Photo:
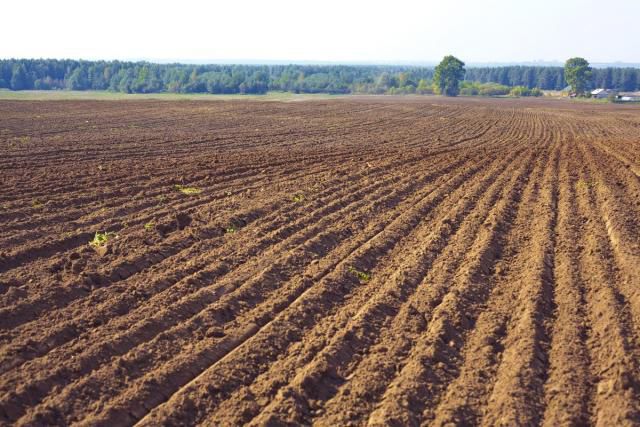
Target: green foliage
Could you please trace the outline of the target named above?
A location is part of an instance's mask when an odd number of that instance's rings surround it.
[[[297,203],[303,202],[305,198],[303,194],[297,194],[293,196],[292,200]]]
[[[0,63],[0,87],[16,90],[45,90],[68,89],[87,91],[108,91],[124,93],[161,93],[262,94],[270,92],[348,94],[355,93],[390,94],[434,93],[434,67],[392,66],[313,65],[212,65],[156,64],[145,62],[89,61],[45,59],[2,59]],[[524,86],[530,89],[537,87],[546,90],[562,90],[566,85],[563,67],[531,66],[507,66],[503,67],[483,67],[466,69],[464,80],[485,83],[492,82],[507,86]],[[605,68],[591,70],[592,77],[587,81],[587,87],[599,87],[629,91],[638,90],[640,82],[640,70],[632,68]]]
[[[71,74],[67,81],[67,88],[71,90],[81,90],[87,87],[88,83],[86,71],[82,68],[76,68]]]
[[[510,89],[508,86],[497,84],[499,83],[491,83],[493,82],[486,83],[463,81],[460,85],[460,94],[467,96],[501,96],[509,94]]]
[[[188,187],[178,184],[174,186],[177,190],[186,195],[194,195],[199,194],[203,191],[202,190],[196,187]]]
[[[94,238],[88,243],[92,246],[95,247],[100,247],[105,246],[112,237],[114,233],[106,232],[102,233],[100,232],[96,232]]]
[[[538,88],[530,89],[524,86],[516,86],[510,89],[509,95],[516,97],[530,97],[528,96],[537,97],[542,96],[542,91]]]
[[[460,90],[459,94],[465,96],[475,96],[479,95],[479,87],[481,84],[477,82],[472,82],[464,81],[460,83]]]
[[[543,95],[543,93],[541,89],[536,87],[529,91],[529,96],[538,97],[544,96]]]
[[[20,63],[16,63],[12,68],[12,73],[10,79],[10,86],[12,90],[20,90],[29,89],[30,87],[25,66],[24,64]]]
[[[152,230],[155,226],[155,223],[152,221],[151,221],[144,224],[144,229],[148,231]]]
[[[434,83],[439,93],[448,96],[457,96],[459,93],[459,83],[465,76],[464,62],[463,62],[451,55],[445,57],[435,69],[434,79]]]
[[[224,229],[227,234],[232,234],[236,232],[237,230],[237,228],[233,225],[231,225]]]
[[[510,96],[517,97],[528,96],[529,92],[528,88],[524,86],[516,86],[512,88],[511,89],[509,93]]]
[[[575,57],[569,59],[566,61],[564,70],[565,78],[567,82],[575,93],[582,96],[586,91],[589,83],[592,77],[592,70],[585,58]]]
[[[420,79],[416,88],[416,92],[420,94],[432,94],[434,93],[433,86],[432,82],[429,82],[425,79]]]
[[[369,273],[357,270],[355,267],[351,266],[348,269],[348,271],[356,276],[360,281],[364,283],[368,282],[371,278],[371,274]]]
[[[180,93],[243,94],[264,94],[268,92],[317,93],[343,94],[354,93],[387,93],[392,90],[399,93],[414,93],[421,79],[428,83],[433,76],[433,69],[429,67],[394,66],[306,65],[212,65],[156,64],[143,62],[54,60],[56,59],[20,60],[0,60],[0,88],[49,90],[54,89],[93,90],[105,90],[124,93],[155,93],[159,92]]]
[[[564,70],[560,67],[536,66],[518,66],[492,67],[485,67],[471,68],[467,69],[465,76],[465,80],[483,83],[493,82],[505,86],[523,86],[530,88],[538,87],[547,90],[562,90],[566,85],[564,78]]]
[[[502,96],[507,95],[510,89],[508,86],[503,85],[495,83],[486,83],[481,85],[479,91],[479,96]]]

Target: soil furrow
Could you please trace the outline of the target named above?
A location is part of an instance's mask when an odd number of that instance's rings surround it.
[[[410,96],[350,96],[300,102],[226,101],[0,101],[0,180],[3,184],[0,200],[0,425],[549,425],[633,425],[640,423],[640,196],[640,110],[637,106],[525,98]]]

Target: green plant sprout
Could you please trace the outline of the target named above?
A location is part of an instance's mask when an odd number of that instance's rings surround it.
[[[199,194],[203,191],[201,189],[194,187],[186,187],[182,185],[178,184],[174,186],[177,190],[186,195],[192,195]]]
[[[365,283],[369,281],[371,279],[371,275],[372,274],[361,271],[358,270],[352,266],[350,266],[348,270],[357,277],[360,281]]]
[[[106,245],[113,235],[113,233],[107,232],[102,233],[100,232],[96,232],[94,238],[89,243],[91,246],[96,247],[101,247]]]

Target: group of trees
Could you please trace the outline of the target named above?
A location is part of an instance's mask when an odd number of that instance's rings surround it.
[[[566,61],[564,69],[565,78],[573,93],[579,96],[585,95],[591,89],[595,87],[625,91],[634,91],[639,88],[640,81],[639,70],[630,68],[617,69],[613,68],[601,69],[595,69],[591,68],[589,62],[583,58],[575,57]]]
[[[464,68],[464,63],[453,56],[447,56],[437,68],[404,66],[292,65],[207,65],[157,64],[142,62],[56,60],[43,59],[31,60],[16,59],[0,60],[0,87],[15,90],[37,89],[104,90],[132,93],[169,92],[189,93],[193,92],[229,94],[234,93],[260,94],[272,90],[302,93],[331,93],[335,94],[358,93],[388,94],[429,93],[439,92],[449,95],[494,95],[509,94],[514,87],[560,90],[567,86],[566,71],[560,67],[537,67],[515,66],[487,68]],[[601,87],[630,91],[637,90],[640,83],[640,70],[631,68],[606,68],[592,70],[584,75],[584,88]],[[468,82],[461,86],[455,82]]]
[[[491,82],[513,87],[518,86],[523,86],[530,89],[537,88],[544,90],[562,90],[569,85],[565,76],[565,71],[564,67],[532,66],[504,66],[502,67],[492,67],[470,68],[466,70],[465,80],[483,83]],[[592,69],[591,77],[587,80],[587,88],[604,88],[625,91],[633,91],[640,88],[640,69],[632,68],[610,68],[596,68]]]
[[[523,86],[531,89],[536,87],[545,90],[561,90],[566,86],[566,82],[564,78],[564,71],[562,67],[522,66],[505,66],[501,67],[491,67],[471,68],[466,71],[465,80],[476,81],[483,83],[491,82],[512,87],[519,86]]]
[[[533,88],[531,89],[524,86],[516,86],[512,87],[496,83],[482,83],[478,82],[462,81],[460,84],[460,95],[471,96],[514,96],[518,97],[527,96],[533,96],[535,97],[544,95],[539,88]]]
[[[261,65],[208,65],[156,64],[144,62],[53,60],[41,59],[37,60],[0,60],[0,87],[15,90],[37,89],[104,90],[131,93],[169,92],[190,93],[218,93],[225,94],[236,93],[259,94],[272,90],[302,93],[331,93],[335,94],[358,93],[414,93],[430,89],[434,69],[423,67],[395,66],[363,66]]]
[[[474,95],[486,93],[490,90],[496,95],[502,95],[507,93],[512,96],[542,96],[541,89],[564,89],[567,83],[575,95],[582,96],[590,89],[597,86],[605,88],[632,91],[638,89],[640,70],[631,68],[608,68],[600,70],[591,69],[589,62],[583,58],[575,57],[567,60],[563,69],[546,67],[508,67],[476,69],[470,72],[465,70],[463,62],[452,56],[446,56],[435,69],[434,85],[439,93],[448,96],[457,96],[460,92],[460,81],[464,75],[468,81],[471,74],[476,74],[472,79],[476,84],[463,85],[462,94]],[[555,79],[555,87],[550,86]],[[502,83],[508,79],[508,84]],[[489,87],[482,87],[483,83]],[[482,82],[489,79],[487,83]]]

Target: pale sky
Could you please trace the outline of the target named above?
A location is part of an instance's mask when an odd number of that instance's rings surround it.
[[[267,60],[357,62],[420,62],[437,61],[447,54],[453,54],[466,62],[514,62],[540,60],[563,60],[573,56],[583,56],[591,62],[640,62],[640,0],[419,0],[415,1],[283,0],[200,1],[186,0],[171,2],[140,0],[81,1],[77,0],[39,1],[19,0],[3,2],[0,30],[0,58],[65,58],[100,59],[193,60],[206,62],[213,60]]]

